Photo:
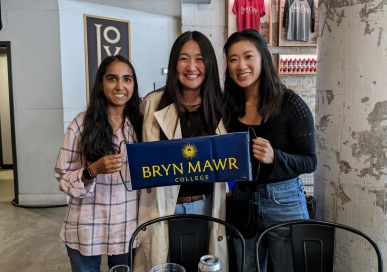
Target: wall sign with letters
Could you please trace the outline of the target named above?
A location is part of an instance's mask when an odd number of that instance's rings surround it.
[[[86,68],[87,94],[87,100],[88,102],[93,87],[97,70],[102,60],[108,56],[120,54],[130,60],[130,22],[126,20],[122,20],[95,16],[84,14],[85,44]]]

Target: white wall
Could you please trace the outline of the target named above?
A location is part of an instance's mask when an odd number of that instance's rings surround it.
[[[11,127],[10,118],[9,92],[8,83],[7,53],[6,48],[0,48],[0,113],[1,135],[0,140],[1,138],[2,154],[3,164],[8,165],[13,165],[12,150]]]
[[[180,32],[180,20],[173,17],[158,15],[112,7],[69,0],[59,0],[60,27],[61,37],[61,56],[64,118],[64,125],[67,126],[78,112],[85,110],[86,104],[86,90],[85,59],[83,14],[93,15],[130,21],[131,61],[136,71],[138,77],[140,96],[144,96],[154,88],[154,82],[165,82],[166,76],[161,75],[161,68],[168,66],[169,54],[172,44]]]
[[[16,142],[19,200],[20,205],[45,205],[66,203],[66,196],[58,190],[57,182],[54,177],[54,168],[57,156],[63,137],[64,128],[76,113],[86,108],[85,71],[83,24],[83,13],[131,20],[132,61],[139,79],[141,95],[144,95],[153,89],[153,82],[165,80],[161,73],[161,67],[166,67],[169,55],[170,47],[179,33],[180,21],[173,18],[103,6],[64,0],[55,1],[51,0],[2,0],[2,18],[4,27],[0,32],[0,40],[11,42]]]
[[[182,4],[182,31],[195,30],[199,31],[206,35],[210,40],[214,48],[218,63],[219,73],[222,85],[223,83],[223,77],[226,66],[223,54],[223,46],[226,40],[227,36],[226,13],[226,1],[219,0],[217,1],[213,0],[210,4]]]
[[[144,95],[153,90],[153,83],[165,81],[165,76],[161,76],[161,67],[167,67],[170,49],[176,38],[180,33],[181,22],[176,18],[68,0],[53,1],[49,0],[2,0],[2,16],[4,27],[0,32],[0,40],[11,41],[12,56],[16,143],[18,171],[19,203],[24,205],[41,204],[56,204],[65,202],[64,194],[58,191],[58,185],[53,175],[57,154],[62,141],[64,129],[75,115],[86,108],[85,66],[83,24],[83,13],[128,20],[131,24],[131,51],[132,61],[139,79],[140,95]],[[184,4],[183,13],[185,31],[194,28],[206,34],[212,42],[216,50],[220,69],[220,75],[224,75],[222,48],[225,36],[225,2],[214,2],[210,5]]]
[[[34,204],[63,203],[65,199],[64,195],[58,191],[58,185],[53,176],[53,170],[61,138],[63,134],[63,117],[60,109],[62,104],[61,87],[59,19],[57,2],[50,0],[38,0],[34,1],[22,0],[2,0],[2,18],[4,26],[0,33],[0,41],[11,41],[14,110],[15,132],[19,193],[19,204]]]

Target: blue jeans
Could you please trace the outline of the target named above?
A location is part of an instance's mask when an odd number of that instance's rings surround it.
[[[205,195],[204,199],[188,203],[178,204],[176,204],[175,211],[174,215],[175,214],[195,214],[211,216],[212,206],[212,194],[207,194],[209,195]]]
[[[300,219],[309,219],[304,191],[304,187],[300,178],[296,178],[291,180],[264,185],[259,185],[254,192],[254,201],[258,203],[257,208],[258,218],[257,222],[258,226],[258,232],[256,236],[250,239],[246,239],[246,255],[245,270],[250,272],[257,271],[257,267],[255,253],[255,244],[261,232],[274,224],[286,221]],[[260,251],[260,265],[261,271],[285,272],[293,272],[293,266],[290,235],[288,229],[267,233],[266,243]],[[241,250],[239,242],[235,241],[234,245],[236,250],[238,264]]]
[[[72,272],[100,272],[101,255],[89,256],[84,256],[77,250],[72,249],[66,245],[68,255],[70,259],[72,270]],[[129,255],[127,252],[126,254],[114,255],[108,255],[108,263],[109,269],[115,266],[120,264],[124,264],[129,265]]]

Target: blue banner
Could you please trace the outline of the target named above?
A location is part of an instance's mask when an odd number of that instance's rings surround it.
[[[250,138],[248,132],[240,132],[221,135],[207,136],[179,139],[161,141],[130,144],[126,144],[130,173],[131,177],[132,189],[137,189],[164,186],[188,184],[199,184],[205,182],[210,182],[251,181],[250,148]]]

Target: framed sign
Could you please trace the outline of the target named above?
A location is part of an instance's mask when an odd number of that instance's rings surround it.
[[[317,46],[318,26],[318,0],[308,0],[299,2],[292,0],[278,0],[278,19],[279,23],[278,30],[278,46]]]
[[[130,22],[126,20],[122,20],[95,16],[84,14],[84,24],[86,67],[87,98],[88,103],[89,102],[89,98],[93,87],[97,70],[102,60],[108,56],[120,54],[130,60]]]
[[[271,30],[272,22],[272,18],[271,14],[272,6],[272,0],[261,0],[264,6],[265,14],[260,17],[260,26],[258,31],[265,37],[268,44],[270,47],[272,44],[272,28]],[[235,32],[238,31],[237,16],[239,15],[233,13],[233,8],[237,0],[228,0],[228,18],[227,22],[228,28],[228,37]],[[245,14],[247,17],[247,14],[253,14],[259,12],[258,9],[254,8],[253,5],[249,6],[248,5],[244,6],[242,1],[239,1],[236,8],[241,9],[241,13]]]

